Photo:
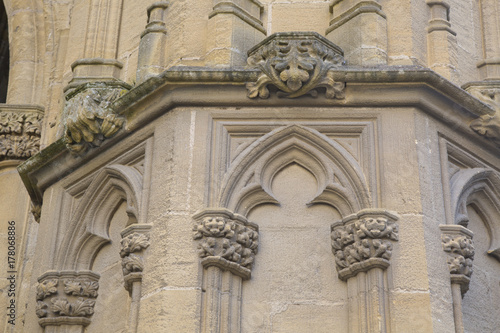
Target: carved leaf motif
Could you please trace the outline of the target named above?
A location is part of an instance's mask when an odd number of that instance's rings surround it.
[[[48,296],[57,293],[57,291],[58,279],[48,279],[38,284],[37,289],[37,300],[42,300]]]
[[[81,317],[89,316],[93,314],[94,313],[94,309],[95,301],[82,298],[78,298],[75,303],[72,307],[72,316]]]
[[[150,246],[149,238],[147,235],[139,233],[134,233],[122,239],[121,244],[121,248],[120,255],[122,258],[133,252],[141,251],[141,250],[145,249]]]
[[[11,112],[0,112],[0,134],[9,134],[14,133],[18,134],[22,133],[24,118],[23,114],[19,113]]]
[[[95,297],[99,296],[98,295],[97,291],[99,286],[97,281],[89,281],[67,280],[63,281],[65,285],[64,292],[67,294],[75,296]]]
[[[26,134],[40,136],[41,134],[41,130],[40,132],[41,127],[41,123],[42,117],[40,114],[30,114],[26,116],[24,126]]]
[[[45,303],[41,301],[37,301],[36,310],[36,315],[40,318],[46,317],[48,314],[48,305]]]
[[[144,264],[142,258],[139,256],[134,254],[130,254],[130,255],[123,258],[122,261],[122,267],[124,275],[126,275],[130,273],[131,272],[142,272],[143,270]]]
[[[443,246],[443,250],[449,254],[448,262],[449,268],[451,274],[463,274],[469,277],[473,274],[473,260],[475,252],[473,244],[472,239],[462,235],[455,236],[447,235],[443,235],[442,238]]]
[[[71,306],[67,299],[61,298],[54,298],[51,300],[52,304],[51,310],[55,313],[64,316],[70,316],[71,314]]]
[[[199,251],[199,256],[202,258],[215,255],[215,250],[216,242],[215,238],[211,237],[209,237],[201,240],[198,247]]]

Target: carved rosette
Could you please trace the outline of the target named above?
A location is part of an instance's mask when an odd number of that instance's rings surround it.
[[[122,269],[124,277],[125,287],[127,290],[131,291],[133,282],[142,281],[142,273],[144,269],[144,250],[150,246],[149,236],[148,232],[151,227],[148,225],[133,225],[122,232],[121,248],[120,255],[122,259]]]
[[[127,87],[120,85],[110,85],[110,83],[96,83],[92,84],[86,84],[81,87],[67,96],[67,101],[65,107],[65,135],[66,145],[71,152],[77,154],[84,152],[90,148],[99,146],[104,140],[113,136],[123,127],[124,122],[124,118],[114,113],[111,104],[124,93],[127,92]]]
[[[270,94],[268,86],[272,85],[280,90],[278,96],[293,98],[308,94],[316,98],[318,93],[317,88],[326,88],[325,96],[331,99],[335,98],[343,99],[345,83],[333,81],[333,72],[340,66],[344,64],[343,51],[337,46],[317,33],[311,32],[292,32],[288,33],[275,33],[248,51],[248,65],[259,68],[263,73],[255,82],[247,83],[248,97],[253,98],[259,97],[268,98]]]
[[[251,275],[251,270],[257,253],[258,245],[258,229],[257,225],[247,221],[242,215],[235,214],[223,209],[218,210],[206,210],[195,215],[194,218],[197,222],[193,229],[194,233],[193,238],[198,241],[198,253],[201,259],[203,267],[216,266],[229,271],[245,279],[249,279]]]
[[[99,275],[89,271],[62,271],[60,272],[55,271],[45,273],[38,279],[39,283],[37,287],[36,299],[37,301],[36,310],[36,314],[39,318],[39,324],[43,327],[47,326],[74,325],[88,326],[92,320],[90,319],[94,312],[94,307],[98,293],[99,284],[98,286]]]
[[[450,273],[451,281],[452,284],[460,284],[462,293],[465,294],[468,290],[471,276],[473,272],[474,247],[472,239],[473,233],[468,229],[459,225],[448,225],[446,226],[441,226],[442,234],[441,238],[443,249],[447,254],[447,262]]]
[[[339,278],[344,281],[356,275],[360,272],[367,271],[373,268],[377,267],[385,269],[389,266],[393,248],[392,241],[398,241],[398,226],[396,222],[399,218],[393,213],[382,210],[363,210],[360,213],[348,216],[341,221],[334,223],[331,228],[332,250],[334,254]]]
[[[41,123],[43,116],[41,110],[27,110],[23,108],[15,107],[10,108],[7,104],[5,109],[0,107],[0,160],[13,159],[26,159],[38,153],[40,149]]]

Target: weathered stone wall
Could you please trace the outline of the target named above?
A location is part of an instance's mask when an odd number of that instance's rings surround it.
[[[497,1],[324,0],[264,0],[76,1],[4,0],[8,21],[11,59],[7,103],[0,105],[0,237],[1,308],[15,300],[16,326],[1,315],[0,326],[4,332],[354,332],[494,332],[499,323],[492,309],[498,308],[498,275],[500,268],[500,120],[500,6]],[[15,266],[9,266],[9,231],[8,221],[16,221]],[[15,296],[9,296],[10,276],[15,275]]]

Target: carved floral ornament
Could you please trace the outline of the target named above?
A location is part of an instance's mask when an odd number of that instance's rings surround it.
[[[90,322],[90,317],[94,314],[95,299],[97,298],[99,285],[98,283],[99,275],[89,271],[66,271],[58,272],[54,271],[45,273],[38,279],[39,283],[37,287],[36,300],[37,298],[36,315],[40,318],[39,323],[42,327],[53,325],[78,325],[87,326]]]
[[[334,254],[339,278],[345,281],[361,272],[369,270],[376,267],[385,269],[389,266],[393,248],[392,241],[398,241],[398,226],[395,222],[399,219],[394,213],[382,210],[363,210],[357,214],[354,214],[345,218],[341,221],[334,223],[331,228],[332,250]]]
[[[246,279],[250,278],[251,270],[257,253],[258,245],[258,229],[256,225],[248,221],[242,216],[237,214],[233,214],[226,210],[209,210],[196,214],[194,218],[197,222],[193,229],[194,233],[193,238],[198,241],[198,253],[202,261],[202,265],[205,267],[213,265],[232,272]]]
[[[334,98],[343,99],[345,83],[333,81],[333,70],[344,64],[343,53],[339,47],[317,33],[311,32],[292,32],[288,33],[275,33],[248,51],[248,65],[259,68],[263,73],[255,82],[247,83],[248,98],[268,98],[270,94],[268,86],[272,85],[280,90],[278,96],[293,98],[308,94],[314,97],[318,94],[317,88],[326,88],[326,98]]]
[[[451,283],[456,283],[461,285],[462,294],[466,293],[468,289],[471,276],[473,272],[473,261],[475,253],[473,241],[472,242],[473,234],[469,229],[462,226],[456,225],[446,225],[440,227],[443,233],[441,238],[443,249],[447,254],[447,262],[450,273]]]
[[[150,235],[138,232],[134,232],[124,236],[121,242],[121,248],[120,255],[122,258],[122,267],[125,283],[125,288],[130,291],[132,283],[136,281],[142,281],[142,272],[144,268],[144,260],[142,254],[142,252],[150,246],[149,236]]]
[[[0,160],[7,159],[26,159],[38,153],[40,147],[41,125],[43,114],[37,111],[6,111],[0,110]]]

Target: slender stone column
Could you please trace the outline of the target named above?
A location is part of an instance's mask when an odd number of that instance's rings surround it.
[[[120,256],[122,257],[122,267],[124,278],[124,284],[126,289],[130,292],[131,300],[128,327],[129,333],[133,333],[137,332],[138,318],[140,307],[140,301],[142,285],[142,274],[144,267],[144,261],[143,257],[144,251],[150,246],[149,236],[150,225],[140,224],[134,224],[122,231],[122,236]]]
[[[167,30],[165,20],[166,11],[168,7],[168,2],[158,2],[148,7],[148,22],[141,36],[141,40],[139,45],[138,64],[136,80],[138,84],[144,81],[148,78],[160,74],[164,69],[166,38]]]
[[[39,284],[37,287],[37,302],[36,313],[39,318],[39,324],[44,328],[44,332],[48,333],[52,332],[63,333],[83,333],[85,329],[91,322],[91,317],[94,312],[95,299],[98,297],[98,286],[99,275],[90,271],[49,271],[38,278]]]
[[[203,289],[202,310],[202,332],[239,332],[241,324],[241,303],[242,281],[250,278],[251,270],[258,247],[258,229],[257,225],[247,221],[244,217],[224,209],[208,209],[193,215],[197,223],[194,228],[194,239],[198,241],[199,254],[203,268]]]
[[[392,253],[392,241],[398,241],[398,227],[396,223],[398,217],[394,213],[378,209],[366,209],[345,218],[341,221],[332,224],[332,249],[335,256],[339,278],[347,283],[348,287],[349,311],[349,333],[372,333],[389,332],[389,305],[386,269],[390,266],[390,261]]]
[[[470,230],[460,225],[441,225],[443,250],[448,254],[448,265],[450,272],[455,328],[456,333],[464,333],[462,314],[462,296],[468,291],[470,279],[473,271],[472,269],[474,254],[474,248],[472,240],[474,234]]]
[[[357,65],[370,66],[387,64],[387,48],[388,43],[387,24],[386,16],[378,0],[333,0],[330,4],[330,11],[333,15],[326,33],[326,37],[333,42],[338,44],[344,50],[346,59],[348,59],[350,65]]]
[[[457,45],[456,32],[452,30],[449,18],[450,6],[448,3],[442,0],[427,0],[426,2],[430,9],[431,17],[429,21],[427,30],[428,54],[428,66],[444,77],[451,80],[458,78],[456,68],[458,61],[457,56]]]

